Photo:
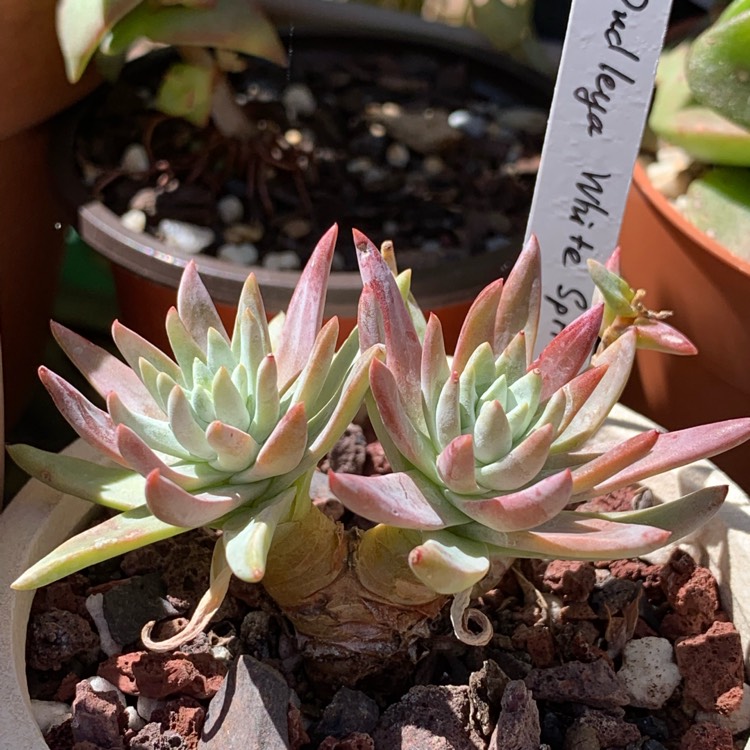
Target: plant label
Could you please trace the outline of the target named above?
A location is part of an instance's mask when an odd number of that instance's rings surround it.
[[[585,263],[590,257],[605,262],[617,244],[623,213],[650,101],[658,59],[662,48],[671,2],[660,0],[573,0],[526,234],[535,233],[542,249],[543,295],[538,350],[588,307],[593,289]]]

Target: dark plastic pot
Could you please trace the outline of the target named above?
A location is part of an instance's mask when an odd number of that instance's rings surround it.
[[[165,344],[163,321],[168,307],[175,302],[175,290],[183,268],[190,259],[196,260],[201,274],[223,317],[231,324],[240,290],[248,272],[247,268],[210,256],[191,256],[169,247],[150,235],[135,233],[122,226],[118,216],[100,202],[89,200],[71,162],[70,140],[61,167],[64,194],[78,204],[78,229],[85,241],[112,261],[121,320],[157,344]],[[316,18],[311,30],[294,26],[294,44],[319,42],[327,47],[361,37],[387,51],[405,40],[405,51],[423,50],[441,54],[449,60],[461,58],[483,68],[486,77],[497,82],[521,104],[547,107],[551,98],[551,82],[487,48],[484,38],[467,29],[457,29],[425,22],[420,19],[349,4],[337,5],[336,18]],[[520,241],[507,250],[473,257],[468,262],[420,272],[413,278],[413,290],[423,309],[436,312],[442,320],[448,346],[455,342],[463,318],[477,292],[493,279],[507,275],[520,249]],[[354,326],[361,283],[356,272],[334,272],[331,277],[326,310],[326,316],[339,315],[343,335]],[[298,279],[298,272],[271,270],[254,266],[268,312],[285,309]],[[334,29],[322,37],[320,28],[330,22]],[[363,11],[366,22],[355,23]],[[342,233],[339,243],[352,241]]]

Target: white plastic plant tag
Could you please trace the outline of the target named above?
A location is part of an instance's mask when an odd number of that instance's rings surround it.
[[[542,253],[543,298],[537,350],[588,307],[593,290],[586,264],[588,257],[604,262],[616,246],[630,182],[650,102],[657,63],[661,51],[671,5],[670,0],[573,0],[527,231],[538,236]]]

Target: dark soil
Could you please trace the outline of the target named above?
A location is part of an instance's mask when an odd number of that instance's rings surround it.
[[[404,267],[425,268],[446,260],[459,261],[471,255],[518,247],[525,229],[546,121],[547,91],[535,81],[522,81],[502,68],[412,45],[406,48],[383,43],[294,39],[288,71],[251,58],[245,72],[230,76],[239,100],[256,131],[250,142],[226,141],[211,124],[202,129],[149,109],[158,75],[167,63],[165,55],[127,70],[115,87],[101,93],[80,124],[76,145],[78,160],[92,195],[102,199],[118,216],[135,207],[146,211],[149,232],[157,233],[161,219],[177,219],[214,230],[205,252],[215,255],[222,245],[252,244],[258,251],[261,263],[274,265],[277,252],[294,251],[303,264],[318,237],[335,221],[346,231],[355,226],[378,241],[392,239]],[[136,143],[146,148],[147,169],[134,172],[123,168],[123,154]],[[234,195],[241,203],[241,214],[222,221],[219,200]],[[337,270],[353,270],[357,263],[345,246],[336,261]]]
[[[491,643],[479,649],[456,641],[446,610],[430,627],[431,636],[412,649],[399,670],[390,669],[360,685],[317,684],[291,627],[260,586],[233,581],[229,596],[207,631],[175,653],[148,654],[136,638],[105,654],[106,640],[89,612],[97,596],[112,634],[133,632],[133,617],[161,619],[155,637],[164,638],[181,625],[207,586],[213,533],[197,530],[101,564],[38,591],[28,626],[27,676],[32,699],[71,703],[73,716],[46,733],[50,748],[116,747],[124,750],[169,747],[195,748],[212,715],[208,707],[227,676],[241,666],[253,674],[257,691],[291,697],[284,733],[292,750],[393,750],[537,748],[596,750],[731,750],[733,735],[695,712],[731,713],[742,701],[743,667],[739,636],[720,608],[716,584],[710,573],[678,549],[663,566],[638,560],[592,563],[529,560],[520,562],[478,604],[496,629]],[[668,699],[657,700],[659,708],[640,708],[615,675],[623,666],[623,650],[630,640],[656,636],[672,644],[682,680]],[[377,443],[367,442],[361,429],[353,426],[322,466],[368,472],[388,471]],[[323,511],[349,525],[358,522],[317,484],[314,500]],[[600,501],[601,507],[625,509],[643,500],[639,492],[621,492]],[[124,691],[127,712],[113,691],[82,681],[98,674]],[[266,714],[263,702],[246,707],[247,715]],[[232,700],[251,701],[239,688]],[[733,738],[743,748],[747,730]]]

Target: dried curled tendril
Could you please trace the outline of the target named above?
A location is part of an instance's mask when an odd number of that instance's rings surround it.
[[[488,617],[478,609],[468,608],[471,597],[471,588],[462,592],[455,594],[450,611],[450,616],[455,635],[463,642],[472,646],[483,646],[489,643],[494,633],[491,623]],[[473,629],[468,627],[473,624]]]

